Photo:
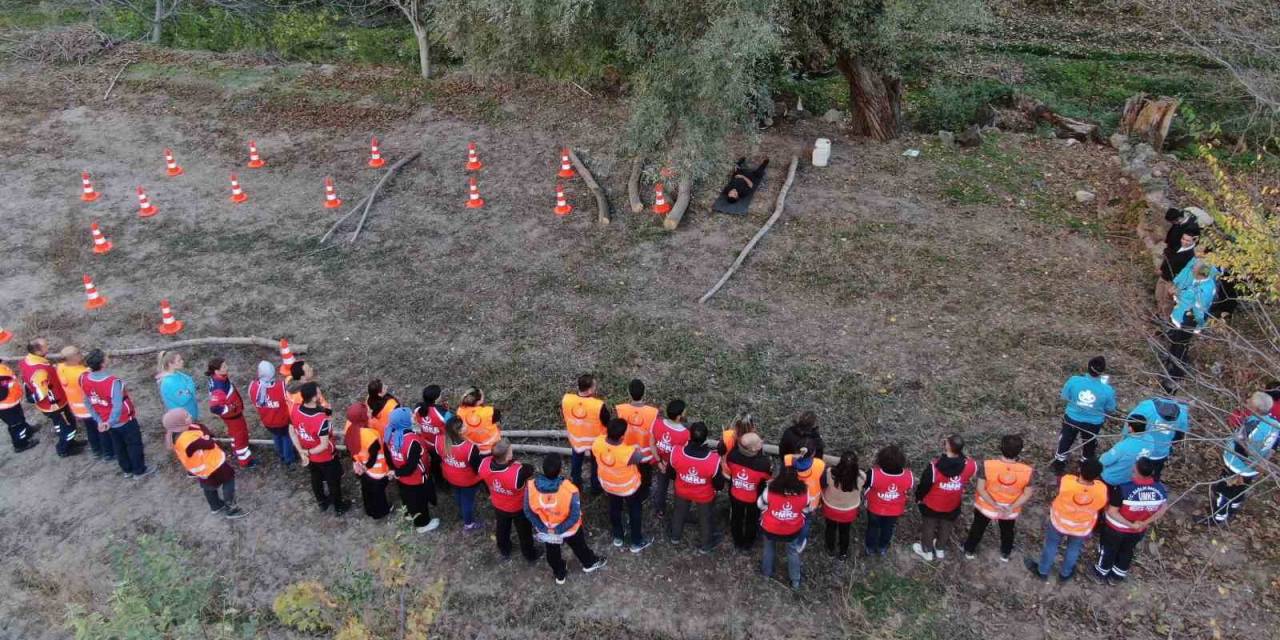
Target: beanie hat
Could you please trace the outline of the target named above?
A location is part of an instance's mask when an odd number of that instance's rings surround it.
[[[1090,359],[1088,363],[1088,369],[1091,375],[1099,375],[1105,372],[1107,363],[1104,356],[1097,356]]]
[[[1164,399],[1157,399],[1155,402],[1156,409],[1161,418],[1165,420],[1173,420],[1177,418],[1180,412],[1180,409],[1176,402]]]
[[[793,467],[798,471],[807,471],[812,467],[813,457],[804,457],[793,459]]]
[[[162,423],[166,431],[173,433],[184,431],[193,423],[190,415],[185,409],[179,408],[169,410],[162,415]]]

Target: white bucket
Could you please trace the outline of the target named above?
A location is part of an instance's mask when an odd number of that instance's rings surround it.
[[[826,167],[830,158],[831,146],[830,140],[825,138],[818,138],[815,142],[812,154],[812,165],[818,167]]]

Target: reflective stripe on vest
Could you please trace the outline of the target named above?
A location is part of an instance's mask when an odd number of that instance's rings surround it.
[[[591,449],[592,445],[597,437],[604,434],[605,430],[604,426],[600,419],[601,410],[604,404],[602,400],[592,397],[584,397],[574,393],[566,393],[562,399],[562,415],[565,423],[570,445],[578,453],[583,453]]]
[[[653,463],[652,446],[653,438],[652,429],[659,416],[659,408],[646,405],[638,407],[630,404],[618,404],[615,409],[619,418],[627,421],[628,428],[622,443],[634,446],[641,452],[641,463]]]
[[[1016,519],[1020,513],[1021,507],[1012,511],[1011,515],[1003,515],[996,506],[1010,506],[1022,496],[1032,477],[1032,468],[1028,465],[1015,462],[1006,462],[996,459],[984,461],[984,489],[996,503],[989,503],[979,492],[975,497],[975,508],[989,519]]]
[[[572,499],[578,492],[571,482],[562,481],[556,493],[543,493],[537,489],[536,482],[531,481],[527,488],[529,508],[549,529],[553,529],[565,521],[570,515],[572,511]],[[575,524],[561,535],[568,537],[574,535],[579,529],[581,525],[581,517]]]
[[[351,453],[353,458],[365,466],[367,476],[374,479],[381,479],[387,476],[389,469],[385,457],[387,446],[383,444],[374,461],[369,461],[368,450],[372,443],[380,441],[380,434],[373,428],[360,428],[358,433],[359,437],[359,450]]]
[[[205,437],[204,432],[198,428],[193,428],[183,432],[175,439],[174,452],[183,466],[187,471],[201,479],[206,479],[222,465],[226,460],[225,452],[217,444],[211,449],[198,450],[189,457],[186,453],[186,449],[194,442]]]
[[[625,497],[634,494],[639,488],[641,481],[640,473],[637,467],[629,463],[635,450],[634,446],[625,444],[613,445],[608,443],[606,437],[602,435],[595,440],[592,446],[592,454],[598,466],[598,475],[600,484],[605,491],[612,495]]]
[[[1067,475],[1062,477],[1059,493],[1050,506],[1050,521],[1060,533],[1077,537],[1089,535],[1096,523],[1099,512],[1107,506],[1107,489],[1105,484],[1099,480],[1095,480],[1091,485],[1085,486],[1077,476]]]
[[[0,409],[7,409],[16,406],[21,403],[22,395],[22,382],[7,365],[0,364],[0,378],[6,377],[11,379],[6,395],[0,399]]]

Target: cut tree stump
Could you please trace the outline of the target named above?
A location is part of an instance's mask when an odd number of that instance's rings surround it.
[[[581,176],[588,187],[595,196],[598,210],[598,223],[604,225],[610,224],[610,209],[607,197],[605,193],[583,161],[579,157],[573,149],[569,148],[569,156],[571,161]]]
[[[1132,137],[1138,137],[1149,143],[1155,151],[1160,152],[1180,103],[1179,99],[1164,96],[1153,98],[1144,93],[1139,93],[1126,100],[1120,121],[1119,132]]]
[[[643,203],[639,194],[639,184],[643,166],[643,158],[634,158],[628,183],[628,195],[629,205],[633,213],[638,214],[642,212],[644,208]]]
[[[692,183],[691,179],[687,176],[683,176],[679,179],[678,186],[679,191],[675,202],[671,211],[664,217],[663,226],[666,230],[671,231],[676,230],[682,219],[689,205],[691,197]]]
[[[1021,94],[1015,97],[1015,106],[1030,118],[1033,123],[1045,122],[1053,126],[1059,138],[1071,138],[1083,141],[1099,143],[1104,143],[1099,125],[1092,123],[1064,116],[1055,112],[1052,108],[1036,99]]]

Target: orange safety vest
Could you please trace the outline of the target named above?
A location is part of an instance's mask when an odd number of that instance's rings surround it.
[[[569,438],[569,443],[576,453],[584,453],[591,449],[596,438],[605,433],[605,426],[600,419],[600,415],[604,402],[598,398],[581,396],[576,393],[566,393],[562,399],[562,412]]]
[[[657,407],[646,405],[638,407],[630,404],[620,404],[615,407],[617,415],[628,423],[628,428],[622,443],[634,446],[641,452],[642,463],[649,464],[653,462],[652,448],[652,428],[659,416],[659,411]]]
[[[984,488],[994,501],[995,505],[984,499],[980,491],[975,494],[975,508],[989,519],[1016,519],[1020,513],[1021,507],[1013,510],[1011,515],[1007,516],[1002,515],[996,506],[1010,506],[1023,495],[1032,478],[1032,468],[1026,464],[1014,462],[1005,462],[998,459],[991,459],[984,462]]]
[[[373,429],[378,433],[379,437],[383,437],[390,418],[391,412],[398,408],[398,402],[393,398],[388,398],[381,412],[375,415],[370,410],[368,418],[369,427]]]
[[[564,522],[571,514],[573,497],[578,494],[578,489],[568,480],[561,482],[556,493],[552,494],[539,492],[535,482],[528,482],[527,487],[527,498],[530,509],[548,528],[554,528]],[[581,525],[581,518],[576,522],[571,529],[561,534],[565,539],[577,533]]]
[[[183,432],[175,438],[173,448],[177,457],[185,469],[190,473],[201,479],[206,479],[221,466],[226,462],[226,456],[221,447],[215,445],[214,449],[205,449],[199,450],[189,457],[186,453],[187,447],[197,440],[206,437],[203,431],[196,429],[190,429]]]
[[[736,444],[737,435],[735,430],[731,429],[722,430],[721,442],[724,446],[726,457],[728,453],[732,452]]]
[[[1096,480],[1090,485],[1086,485],[1075,475],[1064,475],[1061,480],[1059,493],[1051,504],[1050,519],[1054,527],[1061,533],[1077,537],[1089,535],[1096,523],[1100,511],[1107,506],[1107,486],[1100,480]]]
[[[494,407],[486,405],[476,405],[472,406],[460,406],[457,410],[457,415],[463,420],[462,436],[477,445],[482,455],[490,455],[493,447],[501,439],[501,432],[499,426],[493,421]]]
[[[7,377],[11,379],[7,393],[3,398],[0,398],[0,409],[7,409],[16,406],[21,402],[23,390],[23,383],[16,375],[12,369],[5,365],[0,364],[0,377]]]
[[[57,374],[68,399],[69,405],[75,417],[79,419],[87,419],[91,416],[88,407],[85,403],[84,393],[79,382],[81,375],[89,370],[84,365],[69,365],[65,363],[59,363],[56,367]]]
[[[366,475],[373,479],[381,479],[387,476],[389,469],[386,458],[388,444],[383,443],[375,461],[369,462],[368,450],[371,444],[382,439],[381,434],[375,429],[371,427],[359,428],[359,450],[350,452],[353,458],[366,467]],[[348,429],[352,425],[348,424]]]
[[[592,454],[598,465],[598,472],[600,484],[605,491],[612,495],[624,497],[634,494],[640,488],[641,476],[637,466],[628,463],[636,450],[635,446],[626,444],[614,445],[608,443],[606,437],[602,435],[595,440],[592,446]]]
[[[815,509],[821,505],[822,490],[821,480],[826,468],[825,460],[815,457],[809,470],[804,472],[797,472],[797,476],[807,485],[810,509]],[[795,455],[789,454],[784,457],[784,465],[788,467],[792,466]]]

